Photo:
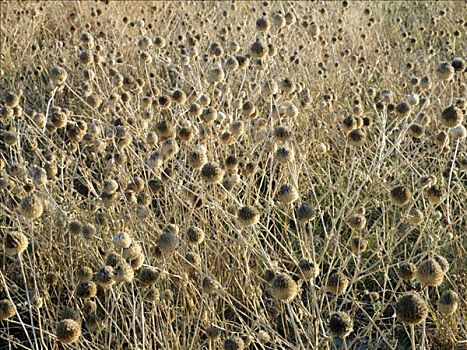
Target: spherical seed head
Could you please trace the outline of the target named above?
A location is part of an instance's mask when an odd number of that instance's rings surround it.
[[[298,293],[299,292],[299,288],[295,281],[288,275],[284,273],[277,273],[274,277],[271,283],[271,293],[273,297],[279,300],[285,301],[289,301],[293,300]]]
[[[406,218],[407,223],[414,225],[418,225],[419,224],[423,221],[424,217],[423,212],[418,209],[414,207],[412,208],[411,208],[407,216],[407,220]]]
[[[7,233],[3,241],[5,253],[8,256],[14,256],[20,254],[26,250],[29,242],[27,236],[20,232],[14,231]]]
[[[295,157],[295,152],[293,148],[285,145],[280,145],[275,152],[275,159],[281,164],[285,164],[293,162]]]
[[[456,72],[461,72],[465,70],[466,66],[464,59],[461,57],[454,57],[451,62],[452,67],[453,67]]]
[[[213,184],[221,182],[224,174],[224,172],[219,166],[217,163],[209,162],[205,164],[204,164],[201,170],[201,177],[204,182],[208,184]]]
[[[337,312],[332,314],[329,323],[330,334],[339,338],[344,338],[348,336],[353,330],[353,322],[351,317],[347,313],[343,312]]]
[[[250,53],[253,58],[261,58],[267,55],[268,50],[267,46],[263,44],[260,40],[256,40],[250,47]]]
[[[333,273],[333,274],[329,276],[326,286],[326,290],[329,292],[338,296],[344,294],[348,286],[349,282],[349,280],[344,274],[340,273]]]
[[[275,140],[280,142],[284,142],[288,141],[291,137],[292,136],[292,132],[290,130],[287,126],[284,126],[280,125],[282,126],[277,126],[274,130],[274,136]]]
[[[157,240],[157,246],[162,254],[167,256],[173,253],[176,249],[178,245],[178,238],[170,231],[166,231],[159,236]]]
[[[397,269],[397,274],[401,280],[406,281],[408,281],[414,279],[416,275],[417,268],[415,264],[408,262],[404,262],[399,265]]]
[[[79,323],[71,319],[65,319],[60,321],[57,327],[56,332],[57,339],[61,342],[65,344],[70,344],[76,342],[80,338],[81,334],[81,327]]]
[[[272,283],[273,280],[276,275],[276,273],[275,271],[271,269],[268,269],[264,271],[261,277],[268,283]]]
[[[246,347],[245,346],[244,342],[241,337],[237,336],[232,336],[224,341],[223,348],[225,350],[242,350]]]
[[[407,204],[411,199],[411,191],[405,186],[396,186],[391,189],[389,193],[390,198],[393,203],[400,206]]]
[[[90,281],[82,281],[81,283],[80,281],[76,287],[75,293],[77,297],[83,299],[87,299],[91,298],[95,296],[97,292],[97,286],[94,282]]]
[[[296,210],[295,215],[299,223],[304,223],[314,218],[316,214],[316,213],[315,209],[308,204],[306,203],[302,203]]]
[[[458,294],[455,291],[451,290],[445,290],[438,301],[438,310],[442,313],[448,315],[452,314],[456,312],[458,308],[459,298]]]
[[[449,269],[449,263],[447,259],[444,256],[440,255],[436,255],[435,254],[434,259],[440,266],[443,271],[444,274],[446,274]]]
[[[415,139],[421,139],[424,133],[424,127],[416,123],[412,123],[414,124],[411,124],[408,130],[408,135]]]
[[[195,245],[202,243],[205,237],[205,234],[203,230],[197,227],[193,226],[192,226],[188,228],[187,233],[187,238],[189,243]]]
[[[185,268],[189,270],[194,269],[198,269],[201,265],[201,258],[198,254],[191,252],[187,252],[185,255],[185,259],[186,261],[184,262]]]
[[[81,310],[85,316],[92,314],[97,311],[97,306],[96,302],[89,300],[85,300],[83,304],[83,306]]]
[[[252,226],[258,223],[260,218],[260,214],[258,209],[252,206],[247,205],[242,207],[237,211],[237,219],[241,226],[246,227]]]
[[[39,197],[33,194],[25,196],[21,202],[21,212],[24,217],[30,219],[35,219],[40,218],[42,214],[44,209],[42,201]]]
[[[396,314],[397,318],[402,322],[408,324],[416,324],[422,322],[428,315],[428,307],[426,302],[420,295],[415,292],[410,292],[400,297],[395,306]]]
[[[366,139],[366,135],[364,131],[362,129],[358,128],[355,129],[348,133],[347,138],[350,145],[355,146],[361,146],[365,143]]]
[[[142,287],[145,288],[155,284],[159,279],[160,277],[160,271],[155,268],[151,266],[144,266],[140,271],[138,277],[138,279]]]
[[[466,138],[467,136],[467,130],[463,125],[459,125],[451,129],[451,133],[453,140],[462,140]]]
[[[285,204],[289,204],[293,202],[298,199],[298,193],[296,189],[292,186],[288,184],[283,184],[279,189],[278,193],[277,194],[277,200],[281,203]]]
[[[354,214],[349,218],[347,222],[349,226],[353,229],[357,231],[361,231],[366,225],[366,219],[364,215],[356,214]]]
[[[361,237],[352,237],[350,241],[350,247],[352,252],[356,254],[362,253],[363,252],[367,249],[368,245],[368,241],[365,239]]]
[[[411,110],[410,104],[404,101],[400,103],[394,108],[398,117],[402,118],[406,117],[410,114]]]
[[[132,281],[134,277],[134,272],[131,266],[125,261],[120,261],[114,268],[115,281],[123,283],[128,283]]]
[[[441,62],[437,67],[435,72],[438,79],[438,80],[442,81],[446,81],[451,80],[454,76],[455,70],[453,66],[450,63],[446,62]]]
[[[75,236],[80,234],[82,230],[82,225],[80,221],[76,220],[72,220],[68,225],[68,230],[72,235],[76,235]]]
[[[67,74],[66,70],[60,67],[56,66],[52,68],[50,72],[50,77],[53,82],[57,84],[61,84],[64,83],[67,78]]]
[[[216,281],[210,277],[209,276],[205,276],[202,281],[202,288],[205,294],[212,294],[216,293],[218,289],[218,285]]]
[[[128,233],[123,231],[120,231],[114,234],[112,242],[116,249],[122,249],[127,248],[131,245],[132,241],[131,237]]]
[[[270,342],[271,341],[271,337],[269,333],[264,330],[260,330],[257,334],[256,339],[262,344],[266,344]]]
[[[306,280],[314,279],[319,275],[320,269],[319,271],[319,266],[317,263],[310,261],[307,259],[301,259],[298,264],[299,271],[302,278]]]
[[[451,128],[455,127],[461,124],[463,120],[463,111],[454,105],[449,105],[451,106],[446,107],[442,112],[439,119],[442,125]]]
[[[439,264],[435,259],[427,259],[419,265],[417,269],[416,276],[419,282],[425,285],[432,286],[437,286],[442,283],[444,278],[444,274],[443,270]]]
[[[92,279],[93,275],[93,271],[92,270],[89,266],[81,265],[77,268],[76,272],[76,276],[79,280],[83,281],[87,281]]]
[[[13,317],[16,313],[16,308],[14,304],[8,299],[4,299],[0,301],[0,320],[6,320]]]
[[[436,185],[434,185],[429,187],[428,187],[426,191],[426,194],[429,201],[432,205],[436,205],[436,204],[440,203],[443,197],[443,193],[440,188]]]
[[[95,272],[94,277],[94,281],[101,286],[105,288],[112,286],[115,282],[114,274],[114,270],[112,266],[105,265]]]
[[[222,330],[218,327],[214,325],[210,325],[206,330],[206,334],[207,336],[210,340],[214,340],[218,338],[219,338],[221,331]]]

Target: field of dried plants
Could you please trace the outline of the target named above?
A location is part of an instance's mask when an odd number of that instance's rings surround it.
[[[467,349],[467,161],[466,2],[352,1],[296,2],[0,1],[0,349],[226,349],[340,349],[344,350]]]

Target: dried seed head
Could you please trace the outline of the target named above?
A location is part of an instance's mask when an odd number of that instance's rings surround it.
[[[57,327],[56,332],[57,339],[61,342],[65,344],[70,344],[76,342],[80,338],[81,334],[81,327],[79,323],[72,319],[64,319],[59,322]]]
[[[424,217],[423,212],[418,209],[414,207],[412,207],[409,212],[406,219],[407,223],[414,225],[417,225],[424,221]]]
[[[242,350],[246,347],[242,338],[238,336],[232,336],[224,341],[223,345],[223,349],[226,350]]]
[[[396,113],[399,118],[404,118],[410,115],[411,111],[411,109],[410,104],[404,101],[400,103],[395,107],[395,109]]]
[[[94,282],[90,281],[82,281],[81,283],[80,281],[76,287],[75,293],[77,297],[83,299],[87,299],[91,298],[95,296],[97,292],[97,286]]]
[[[197,245],[203,242],[205,237],[205,234],[203,230],[197,227],[193,226],[192,226],[188,228],[187,233],[187,238],[189,243],[195,245]]]
[[[277,195],[277,200],[281,203],[285,204],[289,204],[293,202],[298,199],[299,196],[297,190],[292,186],[288,184],[283,184],[279,189]]]
[[[221,182],[224,175],[224,172],[217,163],[209,162],[205,164],[204,164],[201,170],[201,177],[204,182],[208,184],[213,184]]]
[[[354,214],[350,216],[350,217],[347,221],[348,225],[353,229],[357,231],[361,231],[366,225],[366,219],[364,215],[358,214]]]
[[[411,199],[411,195],[412,197],[411,191],[405,186],[397,186],[393,188],[392,188],[389,193],[390,199],[394,204],[401,206],[407,204]]]
[[[308,204],[306,203],[302,203],[296,210],[295,214],[296,218],[299,223],[304,223],[312,219],[316,216],[316,212],[315,209]]]
[[[158,281],[160,277],[160,271],[155,268],[151,266],[144,266],[140,271],[138,277],[138,279],[142,287],[145,288],[155,284]]]
[[[62,67],[54,66],[50,71],[50,79],[55,83],[59,85],[64,83],[67,78],[68,75],[65,69],[61,68]]]
[[[450,63],[446,62],[441,62],[437,67],[435,73],[438,80],[442,81],[446,81],[451,80],[454,76],[455,70],[453,66]]]
[[[445,290],[442,294],[438,301],[438,310],[443,314],[449,315],[454,313],[457,311],[459,302],[459,297],[457,293],[455,291],[451,290]]]
[[[288,275],[284,273],[277,273],[274,277],[271,283],[271,293],[273,297],[279,300],[286,301],[290,301],[295,298],[299,291],[299,288],[296,282]]]
[[[221,329],[213,324],[206,329],[206,334],[207,336],[211,341],[216,339],[220,337]]]
[[[443,271],[444,274],[446,274],[449,269],[449,263],[447,259],[444,256],[440,255],[436,255],[435,254],[434,259],[440,266]]]
[[[200,169],[207,163],[207,159],[206,148],[203,146],[198,146],[192,151],[188,154],[188,165],[194,169]]]
[[[94,281],[101,286],[105,288],[112,286],[115,282],[114,274],[114,270],[112,266],[105,265],[95,272],[94,277]]]
[[[410,292],[400,297],[395,306],[396,314],[397,318],[404,323],[409,324],[416,324],[422,322],[428,315],[428,307],[424,299],[418,294],[414,292]]]
[[[133,280],[134,276],[134,272],[130,264],[129,264],[124,260],[118,263],[114,268],[114,276],[116,281],[122,283],[129,283]]]
[[[459,125],[451,129],[451,133],[453,140],[457,141],[458,140],[462,140],[466,138],[467,136],[467,130],[463,125]]]
[[[456,105],[451,105],[447,107],[441,112],[440,119],[439,119],[442,125],[451,128],[455,127],[461,124],[463,120],[464,119],[462,110],[455,106]]]
[[[353,330],[353,322],[351,318],[347,313],[343,312],[336,312],[331,315],[329,325],[330,333],[334,336],[340,338],[344,338],[348,336]]]
[[[158,237],[157,242],[157,246],[161,253],[164,255],[168,256],[172,254],[176,249],[178,245],[178,239],[176,235],[172,232],[167,230],[167,231],[163,233]]]
[[[194,269],[198,269],[201,265],[201,259],[199,255],[195,253],[189,252],[188,251],[185,255],[185,261],[184,260],[185,266],[188,270]]]
[[[75,236],[81,234],[82,229],[82,225],[80,221],[76,220],[72,220],[68,225],[68,230],[70,233],[71,234]]]
[[[355,146],[361,146],[365,143],[366,139],[366,135],[364,131],[361,129],[357,128],[357,129],[352,130],[347,136],[348,141],[350,145]]]
[[[349,282],[349,280],[344,274],[340,273],[333,273],[333,274],[329,276],[326,286],[326,290],[329,292],[338,296],[344,294],[347,289]]]
[[[298,266],[300,274],[303,279],[308,280],[314,279],[319,275],[320,269],[319,271],[319,266],[317,263],[310,261],[306,259],[301,259],[298,264]]]
[[[237,212],[237,219],[241,226],[243,227],[247,227],[252,226],[258,223],[259,221],[260,215],[259,210],[252,206],[247,205],[240,208]]]
[[[280,145],[277,149],[274,155],[276,160],[281,164],[285,164],[293,162],[295,157],[295,153],[293,148],[285,145]]]
[[[13,317],[16,313],[16,308],[14,304],[8,299],[4,299],[0,301],[0,320],[6,320]]]
[[[427,259],[419,265],[417,269],[416,276],[419,282],[425,285],[432,286],[437,286],[442,283],[444,278],[444,274],[443,270],[439,264],[435,259]]]
[[[350,241],[350,248],[353,253],[358,254],[362,253],[363,252],[367,249],[368,245],[368,241],[365,239],[361,237],[352,237]]]
[[[79,265],[76,271],[76,276],[79,280],[86,281],[91,280],[93,276],[93,272],[91,268],[89,266],[83,265]]]
[[[131,245],[132,241],[131,236],[126,232],[121,231],[114,234],[112,242],[115,248],[118,249],[122,249],[127,248]]]
[[[4,251],[7,256],[14,256],[23,253],[27,248],[29,242],[27,236],[20,232],[14,231],[7,233],[4,239]]]
[[[29,219],[36,219],[42,216],[43,211],[44,209],[42,200],[36,195],[33,194],[25,196],[21,202],[21,212],[23,216]]]
[[[443,191],[436,185],[432,185],[434,186],[431,186],[426,189],[426,193],[428,200],[432,205],[436,205],[440,203],[443,198]]]
[[[202,281],[202,286],[203,292],[210,295],[216,293],[219,287],[218,283],[215,280],[208,276],[205,276]]]

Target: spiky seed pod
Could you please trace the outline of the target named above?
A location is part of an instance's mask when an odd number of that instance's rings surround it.
[[[435,185],[428,187],[426,190],[426,195],[428,200],[432,205],[436,205],[440,203],[443,198],[443,193],[441,189],[436,185]]]
[[[96,312],[97,308],[97,306],[96,302],[89,300],[85,300],[83,304],[83,306],[81,310],[85,316],[89,315]]]
[[[455,105],[451,105],[447,107],[442,111],[442,112],[439,119],[441,124],[444,126],[451,128],[455,127],[461,124],[463,120],[463,115],[462,110],[455,106]]]
[[[219,183],[221,182],[224,175],[224,172],[217,163],[209,162],[205,164],[204,164],[201,170],[201,174],[200,174],[203,181],[208,184],[214,184]]]
[[[167,256],[172,254],[176,249],[178,245],[178,238],[173,232],[169,231],[166,231],[160,235],[157,240],[157,246],[163,255]]]
[[[268,52],[268,50],[267,46],[263,44],[260,40],[256,40],[250,47],[250,53],[253,58],[261,58],[266,56]]]
[[[353,321],[351,317],[347,313],[343,312],[336,312],[331,315],[329,325],[330,333],[334,336],[342,339],[348,336],[353,330]]]
[[[407,204],[411,199],[411,195],[412,197],[411,191],[405,186],[396,186],[391,189],[389,193],[390,200],[395,204],[401,206]]]
[[[160,271],[155,268],[151,266],[144,266],[140,271],[138,276],[138,280],[141,286],[144,288],[148,287],[155,284],[159,279],[160,277]]]
[[[289,147],[285,145],[280,145],[277,149],[274,155],[276,160],[281,164],[285,164],[293,162],[295,157],[295,152],[293,148],[294,147]]]
[[[27,248],[29,242],[27,236],[21,232],[13,231],[7,233],[5,237],[3,242],[5,254],[8,256],[14,256],[23,253]]]
[[[434,259],[440,266],[443,271],[444,274],[446,274],[449,269],[449,263],[447,259],[444,256],[440,255],[436,255],[435,254]]]
[[[114,274],[114,270],[112,266],[105,265],[95,272],[94,277],[94,281],[101,286],[105,288],[112,286],[115,282]]]
[[[340,273],[334,273],[330,275],[326,284],[326,290],[331,293],[338,296],[344,294],[346,291],[349,284],[349,280],[344,274]]]
[[[357,128],[357,122],[356,118],[350,115],[342,120],[342,122],[345,134],[346,133],[348,133]]]
[[[16,313],[16,308],[14,304],[8,299],[4,299],[0,301],[0,320],[6,320],[12,318]]]
[[[123,260],[124,261],[119,262],[114,268],[114,273],[115,279],[117,282],[124,283],[128,283],[132,281],[134,277],[134,272],[130,264]]]
[[[150,286],[150,287],[146,289],[143,297],[145,301],[149,302],[158,303],[160,300],[160,294],[159,289],[155,286]]]
[[[87,281],[92,279],[93,275],[93,271],[92,270],[89,266],[83,265],[79,265],[76,271],[76,276],[79,280],[83,281]]]
[[[274,270],[270,269],[266,269],[263,273],[261,277],[268,283],[271,284],[276,274],[276,272]]]
[[[107,254],[105,261],[106,265],[113,267],[116,267],[117,265],[125,260],[121,255],[115,252],[111,252]]]
[[[42,216],[43,211],[44,209],[42,200],[36,195],[33,194],[25,196],[21,202],[21,212],[24,217],[28,219],[36,219]]]
[[[359,231],[363,230],[366,225],[366,219],[364,215],[356,214],[354,214],[350,216],[350,217],[347,221],[348,225],[353,229],[357,231]]]
[[[276,273],[271,283],[271,293],[273,297],[279,300],[284,301],[290,301],[294,299],[299,292],[299,288],[297,284],[288,274],[282,273]]]
[[[115,248],[118,249],[122,249],[127,248],[131,245],[132,241],[131,237],[127,232],[119,231],[121,232],[116,232],[113,237],[112,242]]]
[[[194,131],[193,130],[190,126],[184,126],[180,128],[179,128],[177,132],[177,135],[180,140],[184,143],[187,144],[191,142],[194,139],[195,135]]]
[[[56,331],[56,335],[58,340],[62,343],[66,344],[70,344],[76,342],[80,338],[81,334],[81,325],[74,320],[70,319],[62,319],[58,324]]]
[[[299,196],[297,190],[292,186],[288,184],[283,184],[279,189],[277,195],[277,200],[281,203],[285,204],[289,204],[297,200]]]
[[[396,113],[399,118],[404,118],[410,115],[411,111],[411,107],[410,106],[407,102],[404,101],[395,106],[395,111]]]
[[[412,207],[409,212],[406,219],[407,223],[414,225],[417,225],[424,221],[424,216],[422,211],[414,207]]]
[[[406,324],[416,324],[422,322],[428,315],[428,306],[424,299],[420,295],[415,292],[409,292],[400,297],[395,306],[396,314],[397,318],[402,322]]]
[[[348,133],[347,138],[348,141],[350,145],[357,147],[357,146],[361,146],[365,143],[366,139],[366,133],[361,129],[357,128]]]
[[[206,329],[206,334],[210,341],[212,341],[219,338],[220,337],[221,329],[213,324]]]
[[[442,283],[444,278],[444,274],[443,270],[439,264],[435,259],[429,258],[420,264],[417,269],[416,276],[419,282],[425,285],[432,286],[437,286]]]
[[[441,313],[446,315],[450,315],[456,312],[458,308],[459,301],[459,297],[457,293],[455,291],[451,290],[445,290],[442,294],[438,301],[438,309]]]
[[[50,79],[55,83],[59,85],[64,83],[66,80],[68,75],[65,69],[61,68],[62,67],[54,66],[50,71]]]
[[[424,127],[416,123],[412,123],[414,124],[411,124],[408,130],[408,135],[415,139],[420,139],[423,137],[424,133]]]
[[[76,287],[75,293],[77,297],[83,299],[87,299],[91,298],[95,296],[97,292],[97,286],[94,282],[90,281],[82,281],[81,283],[80,281]]]
[[[187,233],[187,238],[189,243],[195,245],[197,245],[203,242],[205,237],[205,234],[203,230],[197,227],[193,226],[192,226],[188,228]]]
[[[404,262],[399,265],[396,271],[399,278],[404,281],[408,281],[413,279],[417,276],[416,275],[417,268],[415,264],[408,262]]]
[[[216,293],[219,287],[216,281],[210,277],[209,276],[205,276],[202,281],[202,286],[203,292],[210,295]]]
[[[276,141],[281,142],[286,142],[291,139],[292,134],[291,130],[286,126],[277,126],[274,130],[274,137]]]
[[[302,224],[312,219],[316,216],[316,212],[315,209],[308,204],[307,203],[303,203],[296,209],[295,214],[296,218],[298,222]]]
[[[224,341],[223,345],[223,349],[226,350],[242,350],[246,347],[242,338],[238,336],[232,336]]]
[[[298,266],[300,274],[303,279],[308,280],[314,279],[319,275],[320,269],[319,271],[319,266],[317,263],[310,261],[306,259],[301,259],[298,264]]]
[[[198,269],[201,265],[201,258],[198,254],[190,252],[187,252],[185,255],[185,267],[189,270],[194,269]]]
[[[217,119],[218,117],[218,113],[216,109],[211,107],[208,107],[204,109],[203,110],[200,117],[203,122],[206,123],[210,123]]]
[[[450,63],[446,62],[441,62],[437,67],[435,73],[438,80],[442,81],[446,81],[451,80],[454,76],[455,70],[453,66]]]
[[[68,231],[74,236],[81,234],[82,230],[82,225],[80,221],[78,220],[73,220],[69,222],[68,227]]]
[[[229,127],[229,130],[234,137],[238,138],[245,133],[245,126],[243,121],[237,120],[231,123]]]
[[[451,129],[451,133],[452,139],[456,141],[465,139],[467,136],[467,130],[463,125],[459,125]]]
[[[207,165],[207,156],[206,149],[204,146],[201,146],[197,147],[192,151],[188,154],[188,165],[194,169],[201,169],[206,163]]]
[[[367,249],[368,245],[368,241],[365,239],[361,237],[352,237],[350,241],[350,248],[353,253],[358,254],[362,253],[363,252]]]
[[[260,218],[260,214],[258,209],[252,206],[247,205],[242,207],[237,211],[237,219],[241,226],[246,227],[252,226],[258,223]]]

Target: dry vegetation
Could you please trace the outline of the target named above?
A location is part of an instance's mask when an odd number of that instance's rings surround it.
[[[465,2],[188,2],[49,2],[2,1],[0,48],[0,349],[375,349],[466,349],[467,196]]]

